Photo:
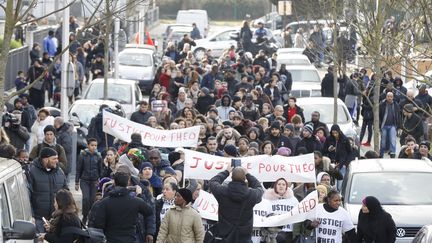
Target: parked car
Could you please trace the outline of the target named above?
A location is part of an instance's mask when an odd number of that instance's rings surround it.
[[[73,120],[77,119],[80,122],[86,127],[90,126],[91,119],[97,115],[99,111],[100,106],[104,104],[109,106],[109,108],[113,110],[118,116],[126,117],[126,113],[123,107],[119,102],[112,100],[85,99],[81,99],[75,101],[70,107],[68,112],[69,120]]]
[[[206,29],[209,30],[209,22],[208,15],[206,10],[196,9],[190,9],[188,10],[180,10],[177,12],[176,23],[179,24],[191,24],[196,23],[197,26],[200,32],[200,33],[202,37]]]
[[[149,93],[151,90],[153,81],[159,61],[156,55],[156,50],[154,46],[148,45],[128,44],[124,50],[119,53],[119,77],[124,79],[128,79],[135,80],[139,82],[139,87],[143,93]]]
[[[163,43],[162,49],[165,50],[167,46],[168,40],[168,36],[170,36],[170,35],[173,30],[173,28],[180,27],[186,27],[192,29],[192,25],[190,24],[168,24],[166,28],[165,32],[162,33]]]
[[[27,180],[20,163],[17,161],[12,159],[0,158],[0,224],[3,232],[0,235],[0,242],[13,243],[11,242],[33,243],[36,235],[36,230],[35,225],[31,222],[32,218],[32,212],[28,190]]]
[[[287,66],[296,65],[304,65],[308,66],[312,64],[311,63],[307,56],[306,56],[302,54],[298,54],[282,53],[277,56],[277,70],[279,70],[281,65],[284,64]]]
[[[132,80],[118,79],[108,78],[108,95],[106,99],[116,101],[121,104],[128,118],[136,110],[136,106],[143,98],[141,91],[136,81]],[[84,93],[82,99],[94,100],[96,99],[103,100],[104,86],[104,79],[94,79],[89,85]]]
[[[303,54],[304,50],[303,48],[279,48],[277,52],[278,55],[287,54]]]
[[[432,187],[426,185],[432,178],[432,164],[430,160],[398,159],[374,159],[356,160],[351,162],[343,182],[341,192],[344,199],[343,205],[350,215],[353,222],[356,225],[358,221],[358,215],[362,205],[362,200],[367,196],[375,196],[380,202],[383,207],[392,217],[396,225],[396,243],[412,242],[415,236],[423,226],[432,223]]]
[[[321,97],[321,82],[319,74],[317,69],[312,65],[287,65],[286,68],[291,74],[293,82],[291,91],[290,95],[297,98],[304,97]]]
[[[332,125],[334,124],[333,120],[334,108],[334,99],[326,97],[310,97],[306,98],[298,98],[296,104],[302,108],[303,108],[303,113],[306,121],[310,121],[312,112],[317,111],[320,113],[320,121],[326,124],[330,130]],[[337,123],[340,127],[342,132],[348,137],[354,138],[357,144],[359,139],[357,129],[353,121],[345,104],[341,99],[337,99]]]
[[[425,225],[418,231],[412,242],[413,243],[431,243],[432,241],[432,225]]]
[[[204,57],[206,49],[211,49],[213,56],[217,58],[221,56],[223,52],[233,46],[237,49],[237,42],[231,38],[231,34],[239,29],[225,29],[213,34],[207,38],[203,39],[195,40],[196,46],[192,48],[195,56],[199,61]]]
[[[174,26],[171,28],[171,32],[169,34],[166,39],[166,44],[165,49],[169,42],[173,42],[177,49],[177,44],[181,41],[185,34],[191,35],[190,34],[192,30],[192,26],[191,25],[189,26]]]

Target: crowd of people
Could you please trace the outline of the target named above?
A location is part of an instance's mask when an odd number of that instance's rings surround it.
[[[303,199],[312,191],[317,190],[322,204],[317,209],[317,220],[303,222],[276,230],[276,242],[293,242],[316,227],[316,237],[341,243],[343,234],[353,242],[394,242],[394,223],[375,197],[364,198],[357,233],[346,211],[340,207],[341,199],[338,190],[350,162],[355,158],[379,158],[388,152],[391,158],[396,157],[396,136],[400,135],[402,147],[399,158],[431,158],[427,124],[432,97],[428,94],[425,86],[421,86],[417,96],[403,87],[400,78],[387,71],[382,83],[381,94],[373,94],[375,75],[369,76],[365,68],[350,75],[340,74],[338,97],[345,101],[352,117],[357,122],[363,119],[360,137],[361,143],[368,127],[366,143],[357,144],[356,138],[346,136],[336,123],[329,128],[320,119],[320,112],[314,111],[309,118],[305,116],[295,97],[289,96],[293,79],[284,64],[277,70],[276,56],[268,57],[263,50],[253,57],[245,52],[228,50],[219,58],[213,57],[209,49],[200,61],[188,52],[192,38],[184,36],[181,52],[170,42],[155,77],[149,100],[140,101],[138,109],[130,117],[131,121],[157,129],[169,130],[200,126],[198,145],[194,150],[212,155],[236,158],[263,154],[270,155],[293,156],[314,153],[316,183],[299,183],[276,177],[273,183],[261,183],[243,168],[230,168],[207,181],[184,178],[185,156],[181,151],[162,147],[150,147],[143,144],[141,134],[133,133],[129,143],[104,133],[102,127],[102,112],[110,109],[102,105],[99,114],[91,120],[86,148],[79,152],[75,171],[71,171],[72,157],[72,125],[61,117],[53,117],[48,110],[42,109],[46,90],[51,90],[53,97],[58,83],[60,62],[50,71],[46,70],[48,60],[53,57],[55,45],[54,32],[50,32],[44,43],[43,59],[32,52],[32,65],[27,74],[19,73],[16,83],[21,88],[35,81],[42,73],[46,73],[40,85],[36,85],[16,99],[5,116],[0,131],[0,149],[2,156],[16,159],[22,163],[28,177],[32,210],[38,232],[43,233],[40,238],[52,242],[74,242],[74,236],[61,234],[61,227],[81,227],[80,222],[91,227],[103,229],[109,242],[204,242],[205,232],[201,216],[191,207],[201,190],[210,191],[219,202],[218,235],[235,237],[236,242],[251,242],[253,207],[263,199],[292,199],[293,205]],[[75,90],[91,76],[104,76],[103,43],[100,38],[97,43],[77,44],[74,54],[77,66],[81,65],[83,72],[77,75]],[[380,154],[370,151],[361,156],[359,146],[370,147],[373,123],[372,99],[374,95],[380,95],[380,122],[381,146]],[[75,174],[75,190],[82,192],[82,219],[78,218],[78,209],[68,188],[69,174]],[[333,97],[333,70],[331,66],[322,82],[322,97]],[[165,108],[154,110],[152,103],[162,101]],[[226,186],[223,182],[231,174],[232,180]],[[381,227],[371,227],[372,221]],[[237,233],[232,236],[233,227]]]

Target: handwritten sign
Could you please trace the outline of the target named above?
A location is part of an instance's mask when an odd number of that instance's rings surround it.
[[[264,199],[253,208],[254,213],[253,228],[267,227],[271,227],[286,226],[294,223],[301,222],[307,219],[314,219],[318,202],[318,196],[317,191],[313,191],[306,196],[302,201],[295,205],[291,205],[290,199],[286,199],[272,201]],[[202,218],[217,221],[218,219],[218,203],[212,194],[201,190],[199,196],[196,200],[193,207],[197,209]],[[283,210],[279,210],[276,205],[290,205],[290,211]],[[267,216],[272,212],[273,216]],[[288,201],[284,202],[284,200]]]
[[[287,157],[276,155],[272,156],[266,155],[260,155],[240,158],[243,167],[245,168],[261,182],[273,182],[279,178],[284,178],[291,182],[315,182],[315,167],[313,153],[309,154],[292,157]],[[220,172],[224,171],[229,166],[231,166],[231,158],[216,156],[185,149],[184,151],[185,155],[185,173],[186,178],[208,180]]]
[[[200,127],[198,126],[183,129],[169,130],[160,130],[134,122],[106,111],[103,111],[103,131],[126,142],[131,142],[131,133],[139,133],[142,137],[142,142],[144,145],[158,147],[196,147],[198,143],[199,133]]]

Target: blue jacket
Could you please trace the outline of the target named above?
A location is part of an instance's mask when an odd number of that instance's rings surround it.
[[[75,183],[78,183],[80,179],[82,180],[95,181],[99,179],[101,177],[102,173],[102,158],[100,153],[96,151],[92,155],[88,149],[84,149],[86,150],[82,150],[77,161]]]
[[[56,47],[52,37],[47,36],[43,41],[44,52],[46,52],[48,53],[50,57],[54,57],[56,54]]]

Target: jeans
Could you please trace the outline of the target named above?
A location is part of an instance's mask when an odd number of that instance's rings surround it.
[[[383,157],[384,153],[388,146],[390,148],[390,152],[391,154],[395,154],[396,152],[396,133],[397,135],[396,127],[392,125],[384,125],[382,129],[381,130],[381,141],[380,156]]]
[[[363,120],[360,135],[360,143],[361,143],[365,134],[366,128],[367,126],[368,132],[368,137],[367,142],[370,143],[372,138],[373,132],[372,130],[373,126],[373,120]]]
[[[87,219],[88,214],[95,200],[95,199],[97,188],[98,181],[94,181],[80,180],[80,186],[82,193],[82,210],[83,218]]]
[[[344,179],[346,172],[346,167],[344,164],[339,170],[339,171],[342,175]],[[342,187],[341,189],[342,185],[343,179],[341,180],[337,180],[337,190],[340,191],[341,191]]]

